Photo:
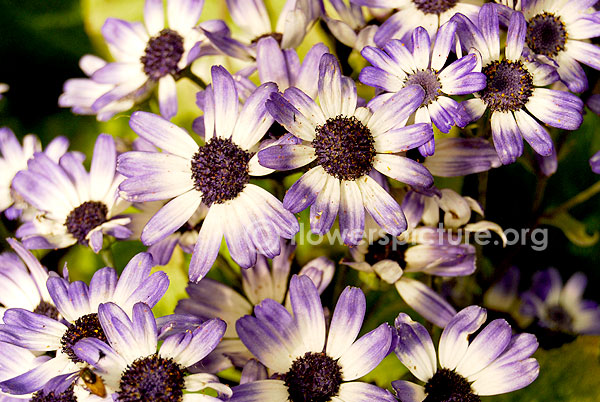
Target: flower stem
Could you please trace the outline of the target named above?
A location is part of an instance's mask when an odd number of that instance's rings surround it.
[[[197,76],[191,71],[191,67],[189,66],[182,70],[179,74],[179,78],[186,78],[190,80],[200,87],[201,89],[205,89],[207,85],[201,78]]]
[[[99,253],[102,258],[105,265],[109,267],[115,268],[114,253],[113,255],[112,247],[112,243],[110,243],[99,252]]]
[[[545,217],[553,216],[566,211],[586,201],[592,197],[600,192],[600,181],[597,182],[565,202],[557,207],[550,210],[543,215]]]

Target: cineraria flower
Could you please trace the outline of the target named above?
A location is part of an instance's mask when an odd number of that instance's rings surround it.
[[[8,85],[4,83],[0,83],[0,101],[3,97],[3,95],[2,94],[7,92],[9,90],[9,86]]]
[[[469,342],[470,335],[477,332],[486,320],[486,310],[477,306],[469,306],[458,313],[443,330],[439,343],[437,356],[431,337],[425,328],[405,314],[400,313],[395,323],[398,334],[398,342],[395,352],[399,359],[414,376],[421,381],[426,382],[424,386],[401,380],[391,382],[401,402],[448,401],[460,401],[479,402],[481,396],[494,395],[511,392],[522,388],[533,382],[539,374],[539,365],[535,358],[530,357],[539,346],[534,335],[528,333],[513,335],[510,325],[503,319],[494,320],[486,326]],[[439,358],[439,367],[435,364]]]
[[[387,355],[392,344],[392,332],[389,325],[385,323],[356,340],[361,328],[366,308],[365,296],[359,288],[347,287],[341,294],[332,316],[331,323],[327,332],[322,306],[316,287],[307,276],[294,276],[290,283],[290,297],[293,314],[272,299],[266,299],[253,309],[255,316],[248,315],[238,320],[236,326],[240,338],[257,359],[276,375],[274,379],[261,380],[247,383],[234,387],[230,402],[267,401],[273,402],[336,401],[356,402],[361,401],[395,401],[394,397],[387,391],[370,384],[353,381],[372,371]]]
[[[26,206],[22,200],[13,192],[11,187],[14,178],[18,171],[27,169],[27,161],[32,158],[35,152],[41,152],[42,148],[39,140],[35,135],[29,134],[24,137],[22,146],[11,129],[7,127],[0,127],[0,212],[4,211],[5,215],[10,219],[16,219],[21,213]],[[49,143],[44,151],[47,157],[56,162],[68,150],[69,142],[65,137],[60,136],[55,138]]]
[[[335,18],[328,12],[323,18],[332,34],[338,41],[351,48],[360,51],[366,46],[374,46],[373,37],[377,31],[378,27],[374,25],[367,25],[365,19],[362,7],[347,0],[329,0],[338,18]]]
[[[214,350],[225,358],[216,357],[216,362],[211,362],[216,372],[224,369],[233,365],[241,367],[253,356],[241,342],[236,331],[235,322],[243,316],[252,314],[254,307],[267,298],[286,305],[289,311],[289,294],[286,300],[293,253],[296,248],[283,241],[281,254],[273,258],[271,268],[265,257],[259,255],[256,265],[250,269],[242,270],[242,285],[243,293],[239,293],[235,290],[217,281],[207,278],[195,284],[190,284],[186,290],[191,298],[179,300],[175,313],[190,314],[205,319],[221,317],[227,324],[227,330],[224,335],[226,339]],[[325,257],[319,257],[310,261],[303,266],[298,275],[305,275],[312,279],[320,295],[332,280],[335,269],[333,262]],[[205,371],[211,371],[208,362],[202,360],[198,366]]]
[[[47,290],[46,283],[49,275],[47,269],[40,264],[33,254],[13,238],[6,239],[17,255],[8,252],[0,254],[0,305],[0,324],[5,310],[12,308],[21,308],[56,319],[58,318],[58,312]]]
[[[244,0],[226,0],[228,10],[233,22],[242,29],[245,43],[240,42],[225,35],[211,32],[204,32],[214,46],[227,55],[243,60],[252,61],[256,56],[256,43],[262,38],[270,36],[276,40],[282,49],[290,49],[297,48],[319,17],[324,13],[322,0],[287,0],[281,11],[274,30],[266,7],[263,0],[248,1]]]
[[[526,31],[526,44],[531,53],[541,61],[557,67],[557,71],[560,78],[568,87],[571,92],[584,92],[588,87],[588,80],[580,62],[600,71],[600,49],[597,45],[589,43],[589,39],[600,36],[600,21],[593,7],[597,0],[572,1],[566,0],[539,0],[523,2],[521,9],[527,22]],[[500,11],[504,14],[509,15],[515,11],[504,6]]]
[[[447,22],[439,30],[432,49],[429,35],[423,27],[416,28],[412,35],[412,52],[401,42],[397,40],[388,41],[382,50],[372,47],[366,47],[360,54],[373,65],[364,68],[361,72],[359,78],[362,83],[394,93],[409,85],[420,85],[425,93],[424,100],[415,113],[415,123],[433,123],[441,132],[448,133],[459,116],[459,106],[457,102],[446,95],[460,95],[471,94],[486,87],[486,76],[479,72],[481,67],[476,54],[469,54],[444,67],[453,43],[456,30],[456,22]],[[434,154],[434,139],[419,148],[424,157]]]
[[[502,165],[492,144],[488,141],[482,138],[474,137],[469,138],[445,137],[436,140],[435,149],[435,154],[426,158],[423,164],[434,176],[445,177],[450,177],[465,176],[469,174],[484,172]]]
[[[355,4],[369,7],[380,8],[392,8],[398,10],[381,25],[374,37],[375,43],[382,48],[390,39],[406,39],[412,33],[414,29],[420,26],[426,29],[430,36],[434,37],[440,27],[448,21],[457,13],[461,13],[475,20],[481,4],[482,0],[468,0],[464,1],[456,0],[350,0]]]
[[[520,313],[536,317],[540,326],[554,332],[562,332],[570,334],[587,334],[596,335],[600,334],[600,308],[596,302],[582,299],[587,282],[586,276],[580,272],[574,273],[564,285],[557,269],[551,268],[547,270],[538,272],[534,275],[531,289],[522,295],[523,304]]]
[[[167,275],[162,270],[150,275],[152,264],[151,257],[146,253],[140,253],[132,258],[119,277],[113,268],[107,267],[99,270],[93,275],[89,286],[80,281],[69,282],[68,278],[53,276],[48,279],[47,288],[58,313],[48,310],[36,313],[19,308],[8,309],[4,315],[4,324],[0,326],[0,340],[37,352],[56,352],[56,356],[35,369],[14,378],[1,382],[0,387],[6,392],[17,394],[26,394],[41,389],[48,380],[58,375],[78,372],[82,367],[82,360],[76,356],[75,344],[83,338],[90,337],[105,340],[106,336],[98,320],[98,306],[102,303],[113,301],[130,314],[135,303],[142,301],[153,307],[158,302],[167,290],[169,282]],[[57,320],[58,314],[65,320]]]
[[[339,222],[343,241],[349,244],[357,244],[363,237],[365,208],[377,223],[389,233],[397,236],[406,229],[406,221],[400,207],[386,191],[369,175],[373,169],[412,186],[428,188],[433,184],[433,177],[422,165],[408,158],[395,154],[421,145],[431,139],[433,134],[431,124],[422,123],[404,127],[406,121],[422,102],[424,93],[420,86],[412,85],[401,90],[384,103],[376,99],[366,107],[357,107],[356,85],[350,78],[342,77],[337,59],[332,54],[324,54],[321,59],[319,70],[318,93],[320,105],[298,88],[288,88],[284,94],[273,93],[265,105],[276,120],[292,134],[300,139],[302,143],[282,144],[266,147],[258,152],[260,164],[271,169],[286,170],[294,169],[316,161],[317,166],[313,167],[288,190],[283,201],[285,208],[295,213],[300,212],[310,205],[310,224],[313,233],[324,234],[330,229],[339,212]]]
[[[42,153],[35,153],[33,158],[28,163],[28,169],[18,172],[13,181],[13,189],[26,201],[39,211],[37,217],[19,227],[17,235],[28,249],[66,248],[76,243],[90,246],[95,253],[99,252],[103,246],[103,235],[107,234],[119,239],[127,239],[132,231],[125,226],[131,221],[129,217],[118,215],[130,205],[118,197],[118,185],[124,178],[116,172],[116,152],[114,139],[110,135],[102,134],[96,139],[90,172],[86,171],[80,159],[69,152],[62,157],[58,164]]]
[[[592,171],[597,174],[600,174],[600,151],[599,151],[595,153],[589,161]]]
[[[154,201],[173,198],[152,217],[142,232],[141,239],[144,244],[151,245],[163,239],[184,225],[202,203],[209,207],[198,236],[189,270],[190,281],[198,281],[204,277],[216,259],[223,235],[233,259],[244,268],[254,266],[258,253],[271,258],[280,253],[280,236],[289,240],[300,228],[295,216],[284,209],[280,201],[263,189],[249,182],[251,176],[267,175],[271,171],[260,166],[254,153],[257,144],[274,121],[265,108],[265,101],[276,88],[274,83],[263,84],[248,98],[241,110],[233,77],[221,66],[212,66],[212,85],[205,90],[204,138],[206,143],[199,147],[187,132],[159,116],[139,111],[131,116],[130,125],[136,133],[164,152],[128,152],[120,156],[118,170],[128,178],[120,186],[121,195],[134,202]]]
[[[96,372],[114,392],[112,396],[114,401],[135,402],[144,400],[151,401],[167,401],[178,402],[221,401],[221,399],[195,392],[210,388],[226,397],[232,394],[229,387],[219,382],[216,376],[202,373],[190,375],[187,368],[212,351],[220,341],[225,331],[226,324],[218,319],[209,320],[191,330],[171,335],[161,339],[162,344],[158,347],[159,335],[156,321],[149,305],[140,302],[134,305],[131,317],[116,303],[101,304],[98,309],[99,322],[106,335],[104,339],[92,338],[83,339],[76,343],[74,349],[78,358],[90,364]]]
[[[551,126],[567,130],[576,130],[582,122],[583,103],[578,97],[570,93],[541,87],[556,81],[557,75],[553,67],[524,59],[522,55],[527,32],[525,19],[521,13],[514,13],[511,17],[508,29],[504,60],[500,58],[499,24],[496,4],[485,4],[479,13],[479,23],[481,28],[477,28],[466,16],[458,14],[453,18],[460,23],[458,31],[463,47],[469,49],[473,47],[479,51],[482,57],[483,72],[487,77],[487,86],[477,94],[475,99],[468,100],[460,104],[463,108],[459,126],[464,127],[470,122],[479,119],[488,108],[491,112],[491,128],[494,145],[503,164],[513,163],[523,152],[523,138],[529,143],[535,152],[543,156],[551,155],[555,145],[546,129],[536,121],[534,117]]]
[[[224,35],[228,34],[228,29],[222,21],[208,21],[196,26],[201,14],[204,0],[167,0],[167,13],[168,27],[166,27],[162,0],[146,0],[144,10],[145,24],[109,18],[102,27],[102,33],[116,62],[106,63],[97,59],[87,59],[81,68],[90,76],[90,80],[78,80],[65,84],[65,93],[61,100],[61,106],[73,106],[75,112],[90,110],[98,114],[99,119],[108,119],[118,112],[129,109],[134,103],[146,98],[158,84],[158,98],[161,114],[169,120],[178,112],[176,82],[181,76],[182,71],[196,59],[207,54],[214,54],[215,50],[206,41],[203,30],[217,32]],[[98,95],[90,106],[90,95]]]

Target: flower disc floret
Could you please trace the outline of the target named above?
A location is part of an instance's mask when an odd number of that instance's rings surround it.
[[[284,377],[285,384],[288,388],[289,398],[291,402],[325,402],[330,401],[332,397],[337,395],[342,381],[342,375],[341,368],[337,362],[325,353],[318,353],[308,352],[296,359],[289,370]]]
[[[425,391],[428,395],[423,402],[480,402],[481,400],[479,396],[473,393],[469,382],[459,374],[452,370],[446,369],[439,369],[431,379],[425,384]]]
[[[192,159],[191,165],[192,177],[196,189],[202,193],[202,202],[209,206],[213,203],[221,203],[236,198],[250,181],[248,164],[253,154],[244,150],[229,139],[219,138],[212,138],[205,146],[201,146]]]
[[[414,5],[415,4],[416,8],[426,14],[441,14],[446,11],[454,7],[459,0],[413,0]]]
[[[143,69],[146,74],[151,80],[156,81],[168,74],[175,74],[179,73],[178,63],[181,59],[185,50],[183,37],[173,30],[167,28],[162,30],[159,34],[153,37],[149,40],[145,49],[145,53],[140,59],[143,65]]]
[[[527,23],[526,43],[531,50],[535,53],[551,57],[558,55],[559,52],[565,49],[565,45],[567,38],[567,34],[565,26],[560,17],[550,13],[544,12],[533,17]]]
[[[138,359],[129,365],[121,377],[117,400],[125,402],[151,401],[160,402],[177,402],[182,400],[185,380],[184,371],[172,358],[165,358],[156,354],[147,357]]]
[[[33,311],[33,313],[39,314],[55,320],[58,320],[59,314],[59,312],[56,307],[52,304],[47,302],[48,301],[41,300],[40,302]]]
[[[76,238],[79,244],[86,245],[88,243],[86,238],[89,232],[98,226],[106,222],[108,213],[108,208],[104,203],[97,201],[87,201],[82,204],[71,211],[67,217],[64,224],[66,227],[68,232]]]
[[[521,61],[502,60],[500,61],[496,60],[484,67],[481,71],[486,75],[487,81],[487,85],[480,93],[482,99],[492,111],[516,111],[522,109],[533,93],[533,78]]]
[[[405,86],[414,85],[418,85],[422,87],[425,93],[424,99],[422,105],[423,106],[429,105],[433,102],[442,94],[440,81],[437,73],[429,69],[418,71],[408,76],[405,82]]]
[[[376,153],[373,136],[370,131],[364,124],[354,117],[340,116],[328,119],[325,124],[316,127],[316,138],[311,142],[317,156],[317,161],[328,174],[342,180],[355,180],[367,174],[371,171]]]
[[[77,402],[77,399],[75,395],[73,389],[74,387],[73,384],[61,393],[55,393],[54,391],[46,393],[42,390],[34,393],[29,402]]]
[[[82,360],[78,358],[73,349],[75,344],[79,341],[85,338],[95,338],[107,343],[106,336],[101,326],[98,318],[98,314],[93,313],[82,316],[73,323],[69,325],[67,330],[63,335],[61,339],[62,351],[74,362],[82,362]]]

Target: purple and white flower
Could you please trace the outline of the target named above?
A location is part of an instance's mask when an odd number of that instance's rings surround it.
[[[212,69],[212,85],[205,91],[204,137],[206,144],[199,146],[185,131],[159,116],[139,111],[131,116],[130,125],[135,132],[164,152],[127,152],[119,157],[118,171],[128,177],[120,186],[120,193],[132,202],[142,202],[172,199],[153,216],[142,231],[141,237],[143,244],[152,245],[167,237],[186,223],[202,203],[209,207],[196,242],[189,270],[190,281],[199,281],[208,272],[216,258],[224,235],[231,257],[243,268],[254,266],[258,254],[272,258],[280,253],[280,236],[289,240],[300,228],[293,214],[283,208],[280,201],[266,191],[250,182],[250,177],[266,175],[272,171],[259,165],[256,155],[257,145],[274,121],[265,108],[265,100],[277,89],[274,83],[266,83],[257,88],[240,109],[234,78],[222,67],[215,65]]]
[[[141,302],[134,305],[131,314],[126,313],[118,304],[113,302],[100,305],[98,309],[98,318],[106,337],[102,339],[92,338],[83,339],[76,343],[74,348],[79,358],[92,366],[95,371],[113,391],[113,400],[133,401],[146,399],[150,401],[163,400],[186,402],[212,401],[217,402],[222,399],[196,392],[210,388],[217,391],[220,396],[227,397],[232,393],[228,386],[221,384],[216,376],[204,373],[188,374],[187,368],[203,358],[217,346],[225,332],[226,324],[218,319],[209,320],[188,331],[176,333],[160,338],[156,320],[149,305]],[[158,345],[159,339],[163,344]]]
[[[0,323],[6,310],[12,308],[20,308],[40,314],[58,318],[58,311],[55,306],[46,287],[46,283],[49,276],[48,271],[37,259],[33,254],[17,241],[10,238],[6,240],[13,249],[16,254],[5,252],[0,255],[0,304]]]
[[[3,94],[7,92],[9,90],[9,86],[8,85],[4,83],[0,83],[0,101],[4,96]]]
[[[416,378],[425,383],[425,387],[409,381],[398,380],[391,383],[399,399],[404,402],[422,402],[426,400],[441,400],[472,401],[479,400],[478,396],[494,395],[511,392],[527,386],[537,378],[539,371],[539,365],[535,358],[530,357],[539,346],[535,336],[526,333],[513,335],[510,325],[503,319],[495,319],[486,326],[469,342],[470,335],[478,331],[486,320],[487,314],[485,309],[477,306],[469,306],[458,313],[443,330],[439,343],[437,355],[430,335],[422,325],[412,320],[408,315],[400,313],[395,323],[398,334],[398,342],[395,352],[399,359]]]
[[[339,212],[339,222],[343,241],[348,244],[357,244],[362,239],[366,209],[376,222],[389,233],[397,236],[406,229],[406,221],[399,205],[370,174],[374,170],[412,186],[427,188],[433,185],[433,177],[422,165],[397,153],[417,147],[429,141],[433,135],[431,124],[421,123],[404,127],[408,118],[422,103],[424,92],[420,86],[412,85],[403,89],[384,102],[376,98],[365,107],[357,107],[356,85],[350,78],[342,77],[338,60],[332,54],[324,54],[321,59],[319,69],[318,96],[320,104],[297,88],[288,88],[284,94],[273,93],[265,105],[276,120],[299,140],[288,143],[280,143],[263,148],[258,154],[261,165],[271,169],[286,170],[298,168],[313,162],[317,163],[288,190],[283,201],[284,207],[296,214],[310,206],[310,224],[313,233],[324,234],[331,228]]]
[[[33,157],[35,152],[41,152],[42,148],[39,139],[35,136],[31,134],[27,135],[23,138],[23,145],[21,145],[12,130],[7,127],[0,127],[0,212],[4,211],[5,216],[10,219],[16,219],[28,205],[12,190],[12,183],[15,176],[19,171],[27,169],[27,162]],[[67,151],[69,144],[68,140],[64,137],[56,137],[49,143],[43,153],[55,162]]]
[[[366,47],[360,54],[373,65],[364,68],[361,72],[359,78],[362,83],[384,90],[390,93],[395,93],[409,85],[420,85],[425,93],[423,101],[415,113],[414,123],[433,123],[442,133],[448,133],[459,117],[459,103],[446,95],[466,95],[482,90],[486,85],[486,76],[480,72],[481,67],[477,54],[471,53],[445,66],[454,40],[457,24],[451,21],[441,26],[437,34],[433,48],[430,41],[430,36],[424,28],[418,26],[412,34],[412,51],[403,43],[398,40],[389,40],[381,50],[373,47]],[[425,157],[434,154],[434,139],[418,148]]]
[[[445,177],[450,177],[465,176],[469,174],[484,172],[502,165],[494,148],[486,139],[475,137],[466,138],[452,137],[445,137],[436,139],[435,154],[426,158],[423,164],[434,176]]]
[[[397,10],[393,15],[388,18],[380,27],[374,37],[374,41],[378,46],[383,47],[389,40],[394,39],[407,40],[414,29],[420,26],[424,28],[428,32],[431,37],[435,37],[438,29],[452,18],[457,13],[461,13],[475,19],[482,3],[482,0],[438,0],[434,1],[428,0],[351,0],[353,4],[376,8],[392,8]]]
[[[491,129],[494,145],[503,164],[513,163],[523,152],[523,138],[529,143],[535,152],[543,156],[551,155],[555,146],[548,132],[536,119],[551,126],[567,130],[576,130],[582,122],[583,103],[578,97],[568,92],[542,88],[556,81],[558,76],[554,67],[525,59],[523,54],[527,31],[526,21],[522,14],[517,12],[512,14],[509,24],[504,58],[500,59],[500,42],[497,4],[485,4],[479,13],[479,28],[465,15],[457,14],[453,19],[459,23],[458,34],[465,49],[476,48],[482,56],[482,71],[487,77],[487,86],[473,98],[462,103],[463,111],[459,124],[462,128],[472,121],[479,119],[488,108],[491,112]]]
[[[339,401],[356,402],[370,400],[394,402],[395,398],[387,391],[370,384],[355,381],[375,368],[389,352],[393,339],[392,332],[388,324],[384,323],[357,340],[363,321],[366,305],[365,296],[359,288],[347,287],[341,294],[332,316],[331,323],[327,332],[323,310],[317,289],[307,276],[293,276],[290,285],[290,296],[293,315],[284,307],[271,299],[266,299],[254,308],[254,316],[248,315],[238,320],[236,326],[240,338],[257,359],[272,372],[278,374],[277,379],[269,379],[250,382],[234,387],[231,402],[247,402],[270,401],[274,402],[327,401]]]
[[[20,226],[16,234],[27,248],[34,249],[65,248],[77,243],[90,246],[95,253],[99,252],[103,246],[103,235],[107,234],[118,239],[127,239],[132,231],[126,226],[130,221],[130,217],[118,215],[128,207],[129,203],[118,197],[118,186],[124,178],[115,171],[117,157],[114,140],[110,135],[102,134],[96,139],[90,172],[85,171],[81,158],[74,154],[66,153],[57,163],[44,153],[35,153],[34,158],[28,161],[28,169],[18,172],[13,181],[12,187],[24,200],[37,209],[37,216]]]
[[[206,39],[204,32],[212,32],[222,35],[229,35],[229,30],[222,21],[207,21],[197,25],[203,8],[204,0],[167,0],[167,12],[168,28],[165,24],[165,18],[162,0],[146,0],[144,10],[145,24],[109,18],[102,27],[102,33],[112,55],[116,61],[108,63],[95,57],[86,55],[80,64],[83,71],[91,78],[70,80],[65,84],[64,93],[59,100],[60,106],[73,107],[74,113],[98,114],[98,120],[107,120],[116,113],[129,109],[136,103],[148,97],[158,85],[158,98],[161,114],[168,119],[172,118],[178,111],[176,82],[188,66],[199,57],[217,52]]]
[[[575,272],[564,285],[558,271],[554,267],[534,274],[531,289],[522,295],[522,301],[521,314],[536,317],[540,326],[550,330],[572,334],[585,334],[596,335],[600,334],[600,308],[596,302],[582,299],[587,283],[587,278],[582,272]]]
[[[367,25],[365,14],[361,6],[353,3],[349,0],[329,0],[335,13],[326,12],[323,18],[332,34],[338,41],[351,48],[360,51],[366,46],[376,46],[373,39],[378,28],[374,25]]]
[[[17,394],[27,394],[42,389],[48,380],[60,375],[78,373],[82,367],[82,360],[77,357],[75,345],[79,340],[88,337],[106,340],[106,334],[100,326],[98,319],[98,308],[101,303],[115,302],[130,315],[135,303],[144,302],[151,306],[155,305],[166,292],[169,282],[167,275],[161,271],[149,275],[153,264],[148,253],[140,253],[132,258],[119,277],[113,268],[107,267],[99,270],[93,275],[89,286],[81,281],[69,282],[68,278],[53,276],[48,279],[47,288],[58,314],[51,316],[39,313],[52,313],[50,309],[43,312],[36,313],[20,308],[7,309],[4,314],[4,324],[0,325],[0,340],[37,352],[55,352],[56,356],[34,369],[16,377],[0,383],[0,388],[6,392]],[[64,320],[58,320],[59,313]]]
[[[529,51],[542,62],[555,66],[562,82],[567,85],[570,91],[577,92],[584,92],[588,87],[588,78],[579,62],[600,71],[600,48],[588,40],[600,36],[600,15],[593,7],[598,0],[571,1],[567,0],[539,0],[522,2],[522,6],[515,9],[521,10],[526,20],[526,44]],[[508,7],[502,7],[502,14],[508,16],[515,11]]]
[[[198,367],[205,371],[216,372],[234,365],[241,368],[253,356],[240,340],[236,330],[235,324],[237,320],[245,315],[251,315],[255,306],[268,298],[286,306],[291,311],[288,291],[289,277],[295,248],[282,240],[282,250],[281,254],[273,258],[270,267],[266,258],[262,256],[258,257],[256,265],[250,269],[242,270],[242,285],[243,293],[239,293],[230,287],[209,278],[188,286],[187,291],[191,298],[180,300],[175,310],[176,313],[193,315],[202,319],[221,318],[228,324],[224,339],[214,351],[220,355],[209,355],[208,361],[200,361]],[[319,257],[310,261],[303,266],[298,275],[305,275],[312,279],[320,294],[326,289],[333,277],[335,269],[334,263],[325,257]]]
[[[241,42],[226,35],[210,32],[204,32],[212,44],[222,52],[232,57],[252,62],[256,57],[256,43],[262,38],[270,36],[278,42],[281,49],[292,49],[299,46],[310,29],[324,12],[323,0],[287,0],[277,20],[275,28],[273,31],[272,23],[263,0],[226,0],[229,13],[235,24],[243,30]]]
[[[600,174],[600,151],[598,151],[591,157],[589,161],[592,171],[597,174]]]

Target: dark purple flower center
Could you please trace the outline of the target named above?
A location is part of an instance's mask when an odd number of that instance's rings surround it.
[[[184,47],[183,39],[176,31],[166,28],[149,40],[145,49],[145,54],[141,57],[141,61],[144,66],[144,71],[149,78],[154,81],[158,81],[162,77],[168,74],[176,75],[179,71],[178,64],[185,50]]]
[[[367,254],[365,256],[365,261],[372,265],[378,262],[386,259],[394,261],[398,263],[402,267],[406,266],[405,259],[405,252],[408,247],[408,243],[399,241],[393,236],[387,235],[369,245]]]
[[[104,203],[96,201],[86,201],[69,213],[64,224],[66,227],[68,232],[76,238],[79,244],[86,245],[88,244],[86,237],[91,230],[107,221],[108,208]]]
[[[534,53],[549,56],[549,57],[556,56],[560,51],[564,50],[567,37],[565,26],[560,17],[550,13],[545,12],[535,16],[528,21],[527,26],[526,42],[528,46]]]
[[[125,402],[153,401],[160,402],[177,402],[182,400],[184,385],[184,370],[176,362],[169,358],[165,358],[155,354],[150,356],[136,360],[128,366],[121,377],[117,400]]]
[[[43,300],[38,304],[38,305],[33,311],[33,313],[39,314],[55,320],[58,320],[59,315],[59,311],[57,309],[54,305]]]
[[[474,394],[468,381],[463,377],[454,371],[446,369],[439,369],[436,373],[425,385],[426,399],[422,402],[481,402],[480,396]]]
[[[107,338],[100,324],[97,313],[93,313],[82,316],[73,323],[69,324],[67,330],[63,335],[61,339],[62,351],[68,355],[73,362],[82,362],[74,352],[74,347],[77,342],[85,338],[95,338],[107,343]]]
[[[328,356],[324,353],[317,353],[307,352],[304,356],[297,358],[293,363],[290,369],[284,376],[285,385],[288,387],[289,399],[292,402],[325,402],[330,401],[332,397],[337,395],[342,381],[342,371],[337,361]]]
[[[441,84],[437,73],[428,69],[424,70],[418,71],[408,76],[405,81],[405,85],[418,85],[422,87],[425,93],[425,97],[421,106],[425,106],[431,103],[436,100],[441,93]]]
[[[249,181],[249,164],[252,154],[242,149],[229,139],[213,137],[206,145],[200,147],[198,151],[193,157],[191,164],[192,176],[196,189],[202,193],[202,202],[209,206],[213,203],[221,203],[236,198]]]
[[[68,389],[61,393],[57,393],[53,392],[46,393],[42,390],[39,391],[33,394],[32,399],[31,397],[30,402],[77,402],[77,399],[73,391],[73,384]]]
[[[354,117],[340,116],[328,119],[325,124],[316,128],[316,138],[311,142],[317,156],[317,161],[327,173],[341,180],[355,180],[369,173],[373,166],[373,161],[376,154],[373,137],[369,129]]]
[[[454,7],[459,0],[413,0],[413,2],[417,8],[421,11],[426,14],[440,14]]]
[[[274,32],[272,33],[267,33],[259,36],[252,40],[251,43],[254,44],[258,42],[259,40],[264,38],[271,37],[276,40],[280,45],[283,37],[284,36],[280,33]]]
[[[534,89],[533,82],[533,78],[521,61],[501,60],[503,61],[493,61],[482,69],[482,73],[486,74],[486,86],[480,93],[482,99],[492,111],[499,111],[503,112],[520,110],[526,104]]]
[[[571,315],[560,305],[555,305],[549,307],[546,312],[547,314],[547,318],[544,322],[549,328],[559,330],[566,332],[571,332],[573,320]]]

